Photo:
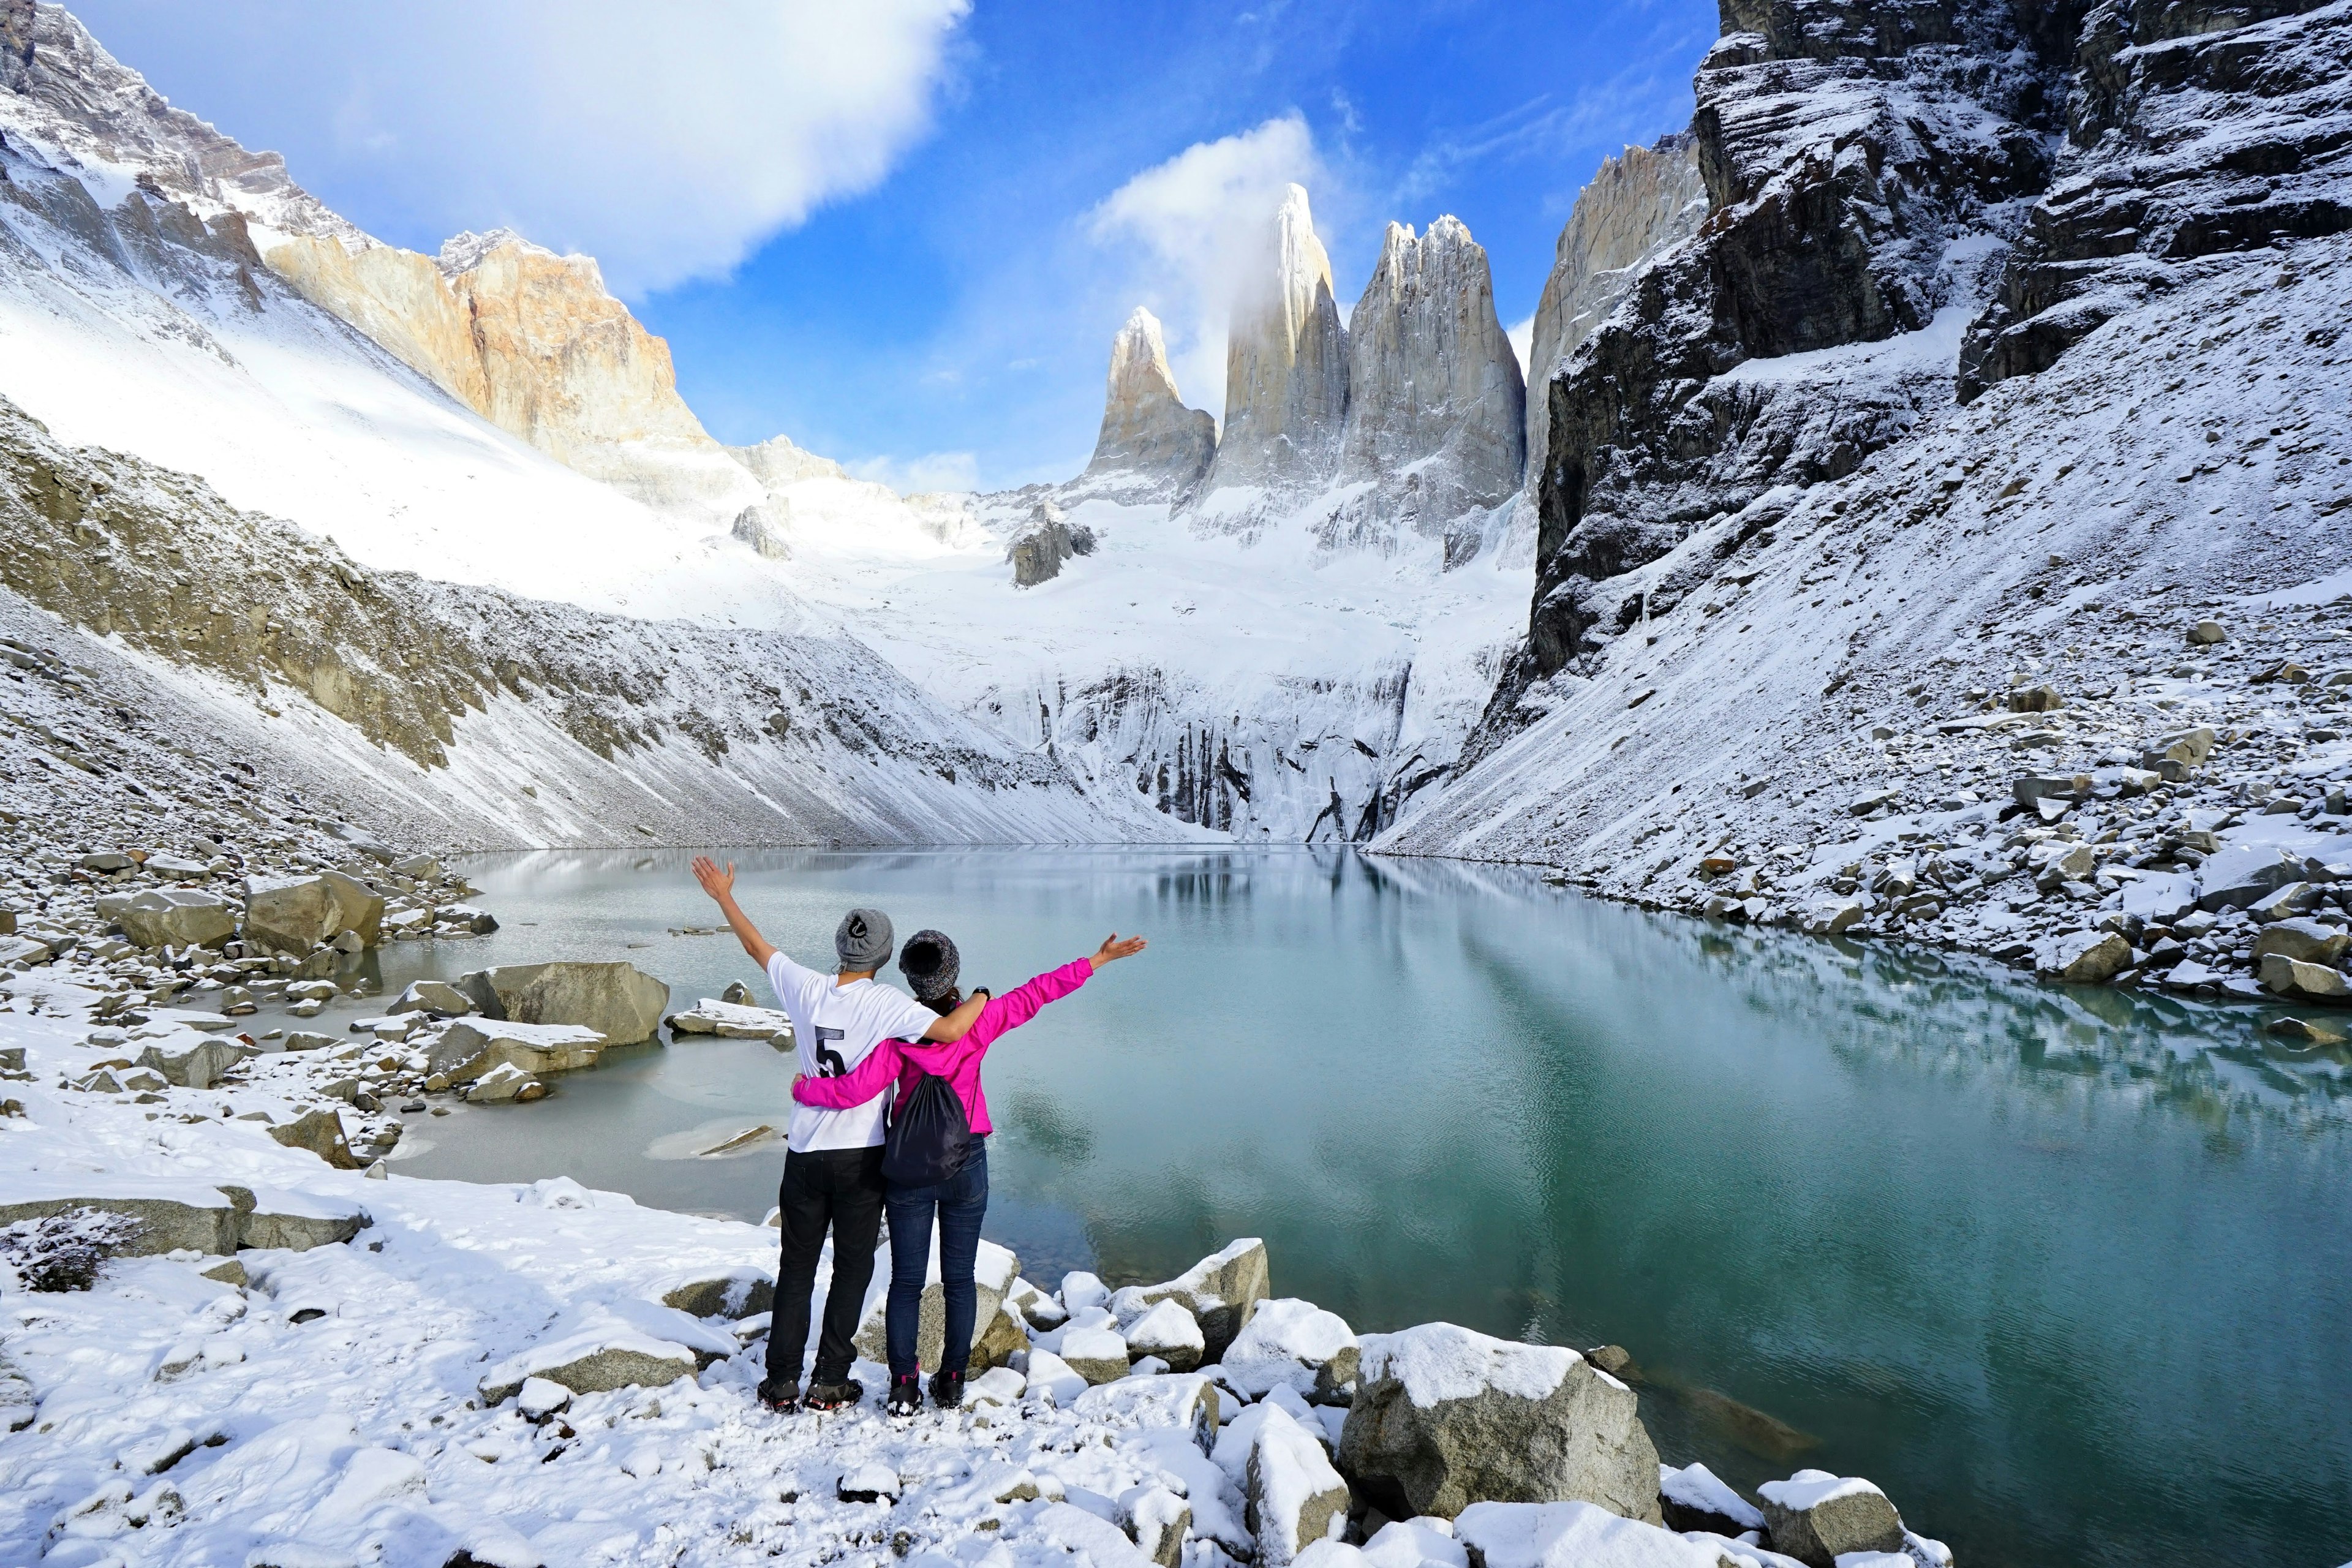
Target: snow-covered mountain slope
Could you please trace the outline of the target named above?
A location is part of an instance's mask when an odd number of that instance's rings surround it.
[[[1798,5],[1727,8],[1727,34],[1699,75],[1701,163],[1719,207],[1694,237],[1660,260],[1549,384],[1554,459],[1541,479],[1542,556],[1530,637],[1482,723],[1465,772],[1385,840],[1401,850],[1558,861],[1612,892],[1696,909],[1739,883],[1730,907],[1795,920],[1903,843],[1960,852],[2042,774],[2062,778],[2031,830],[2079,805],[2087,865],[2115,861],[2066,921],[2124,911],[2121,882],[2208,851],[2236,811],[2326,816],[2345,688],[2326,684],[2352,568],[2352,449],[2344,444],[2352,367],[2338,342],[2352,293],[2352,242],[2322,219],[2347,191],[2342,174],[2294,184],[2288,221],[2231,227],[2169,205],[2168,226],[2062,249],[2063,222],[2095,189],[2120,210],[2155,211],[2114,188],[2134,165],[2117,148],[2172,143],[2183,125],[2244,162],[2326,174],[2312,148],[2340,146],[2351,112],[2315,130],[2327,74],[2315,66],[2352,12],[2340,3],[2263,19],[2215,12],[2186,37],[2105,50],[2113,13],[2054,19],[1993,6]],[[2097,286],[2098,316],[2037,370],[1990,354],[1973,402],[1956,400],[1964,343],[2010,343],[2021,271],[2039,289],[2065,268]],[[2012,871],[1949,858],[1948,886],[1920,899],[1932,934],[1996,946],[2036,890],[1950,915]],[[2168,807],[2162,847],[2105,847],[2158,831],[2154,806],[2124,807],[2150,741],[2209,723],[2220,748]],[[2183,635],[2206,614],[2231,628],[2227,658],[2196,652]],[[2069,110],[2092,87],[2123,106],[2116,121]],[[2180,63],[2184,52],[2227,68],[2238,99]],[[2174,198],[2194,194],[2173,163],[2151,161]],[[2196,199],[2233,211],[2219,185]]]
[[[1442,774],[1492,687],[1504,644],[1525,603],[1528,575],[1481,562],[1444,573],[1438,540],[1393,554],[1325,550],[1303,518],[1269,529],[1257,542],[1194,530],[1161,504],[1067,498],[1044,489],[938,505],[938,525],[857,532],[845,526],[805,529],[792,541],[795,584],[925,689],[1027,747],[1059,759],[1115,814],[1129,804],[1250,840],[1368,837],[1406,794]],[[1017,589],[1009,553],[1044,529],[1087,537],[1088,552],[1059,560],[1051,578]]]
[[[709,565],[720,545],[707,522],[652,510],[552,460],[485,422],[344,323],[299,298],[262,265],[236,213],[204,218],[109,168],[74,163],[14,127],[0,125],[0,391],[69,441],[121,451],[203,477],[236,504],[285,517],[339,542],[367,564],[620,610],[791,626],[804,614],[778,577],[739,549],[721,571]]]
[[[152,769],[236,767],[393,837],[452,847],[627,843],[884,843],[1092,841],[1151,836],[1165,819],[1133,809],[1116,824],[1093,808],[1053,758],[1025,755],[917,690],[872,651],[844,637],[635,618],[367,569],[327,542],[225,503],[201,481],[126,457],[69,447],[0,401],[0,621],[13,642],[0,707],[11,724],[10,809],[67,823],[78,791],[136,795]]]

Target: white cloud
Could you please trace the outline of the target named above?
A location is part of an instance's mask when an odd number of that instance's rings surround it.
[[[1089,214],[1088,231],[1098,243],[1127,247],[1134,255],[1131,291],[1160,316],[1167,331],[1171,363],[1187,403],[1222,416],[1226,328],[1234,290],[1263,255],[1265,232],[1289,183],[1313,188],[1324,171],[1305,118],[1294,110],[1249,131],[1197,144],[1129,179]]]
[[[1532,314],[1506,328],[1507,338],[1512,346],[1524,373],[1531,358],[1534,318]]]
[[[383,224],[443,235],[507,224],[542,245],[595,255],[615,290],[628,296],[727,271],[766,239],[827,200],[870,188],[927,129],[952,38],[971,0],[706,0],[694,5],[652,6],[615,0],[411,0],[401,5],[311,5],[278,0],[228,0],[180,14],[94,0],[89,12],[102,41],[135,67],[149,58],[169,80],[203,76],[244,88],[194,105],[229,130],[296,131],[285,142],[295,178],[355,203]]]
[[[885,484],[903,496],[939,491],[969,491],[979,488],[979,467],[976,454],[971,451],[948,451],[927,454],[904,460],[889,457],[877,457],[850,462],[843,466],[854,478]]]

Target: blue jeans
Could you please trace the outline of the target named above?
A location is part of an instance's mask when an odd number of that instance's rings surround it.
[[[928,1186],[889,1189],[886,1194],[892,1266],[886,1316],[886,1343],[892,1379],[920,1373],[918,1347],[921,1297],[926,1282],[934,1213],[939,1222],[944,1313],[944,1340],[940,1370],[966,1371],[970,1356],[976,1318],[975,1258],[989,1195],[985,1138],[976,1138],[962,1170],[948,1181]]]

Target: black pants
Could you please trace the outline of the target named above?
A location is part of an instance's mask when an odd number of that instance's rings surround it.
[[[835,1383],[846,1376],[855,1353],[852,1342],[873,1270],[883,1208],[882,1147],[788,1152],[779,1194],[781,1235],[780,1258],[767,1359],[767,1376],[772,1382],[797,1384],[801,1376],[816,1269],[828,1226],[833,1235],[834,1260],[813,1376],[814,1382]]]

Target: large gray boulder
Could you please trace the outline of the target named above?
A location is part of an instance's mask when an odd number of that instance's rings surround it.
[[[218,1189],[190,1184],[131,1181],[96,1174],[74,1181],[69,1173],[21,1173],[11,1175],[9,1201],[0,1202],[0,1227],[88,1207],[131,1220],[138,1227],[113,1249],[123,1256],[157,1255],[184,1248],[210,1255],[232,1254],[240,1244],[244,1218],[228,1194]]]
[[[348,1242],[373,1222],[365,1209],[354,1203],[307,1193],[225,1185],[220,1187],[240,1215],[240,1244],[247,1247],[299,1251]]]
[[[2329,965],[2299,962],[2276,952],[2259,959],[2256,971],[2258,981],[2266,989],[2280,995],[2340,1005],[2352,1004],[2352,982],[2340,971]]]
[[[495,1366],[480,1379],[478,1388],[487,1405],[495,1405],[514,1394],[532,1377],[543,1378],[580,1394],[633,1386],[664,1386],[737,1352],[739,1347],[730,1332],[712,1328],[682,1310],[647,1301],[625,1300],[587,1306],[572,1313],[553,1336]]]
[[[1261,1238],[1238,1238],[1171,1280],[1155,1285],[1122,1289],[1109,1302],[1122,1325],[1136,1321],[1160,1301],[1174,1300],[1194,1317],[1203,1339],[1201,1365],[1217,1362],[1254,1316],[1259,1302],[1271,1296],[1267,1251]]]
[[[236,913],[228,900],[210,892],[163,887],[125,895],[108,895],[98,900],[98,913],[118,924],[128,940],[142,948],[153,949],[167,945],[219,948],[236,931]]]
[[[1825,1471],[1805,1468],[1786,1480],[1764,1483],[1758,1490],[1771,1549],[1816,1568],[1834,1568],[1837,1559],[1845,1553],[1901,1552],[1905,1544],[1902,1522],[1891,1501],[1873,1483],[1859,1478],[1841,1478]]]
[[[138,1059],[139,1065],[155,1069],[172,1085],[198,1089],[212,1088],[236,1064],[255,1053],[253,1049],[230,1039],[208,1038],[167,1048],[162,1046],[146,1046]]]
[[[2341,961],[2347,950],[2352,948],[2352,933],[2309,919],[2295,918],[2276,921],[2257,933],[2252,953],[2257,961],[2273,953],[2301,963],[2333,966]]]
[[[468,1017],[451,1022],[434,1042],[428,1055],[429,1070],[454,1084],[472,1083],[501,1067],[511,1067],[527,1075],[583,1069],[595,1066],[606,1041],[595,1029],[576,1026],[522,1024],[503,1020]]]
[[[290,1122],[268,1128],[270,1137],[284,1146],[312,1152],[330,1165],[339,1169],[361,1169],[361,1164],[351,1152],[337,1112],[320,1107],[309,1111]]]
[[[2210,911],[2250,908],[2266,896],[2293,882],[2307,879],[2307,868],[2302,861],[2283,856],[2273,845],[2253,844],[2226,844],[2199,866],[2199,907]]]
[[[1359,1384],[1339,1439],[1338,1464],[1360,1496],[1391,1518],[1452,1517],[1479,1500],[1537,1502],[1582,1500],[1633,1520],[1660,1523],[1658,1459],[1631,1389],[1570,1350],[1496,1340],[1454,1325],[1434,1322],[1392,1334],[1366,1335],[1359,1342]]]
[[[462,1016],[475,1010],[470,997],[455,986],[438,980],[418,980],[411,983],[387,1007],[386,1014],[394,1016],[420,1012],[435,1016],[446,1017]]]
[[[354,932],[362,947],[378,945],[385,900],[361,882],[340,872],[329,871],[304,878],[247,878],[245,889],[244,940],[257,950],[303,956],[346,931]]]
[[[456,983],[485,1017],[522,1023],[574,1025],[596,1030],[612,1045],[636,1044],[655,1037],[669,999],[669,986],[625,962],[597,963],[562,961],[530,964],[506,965],[465,973]]]

